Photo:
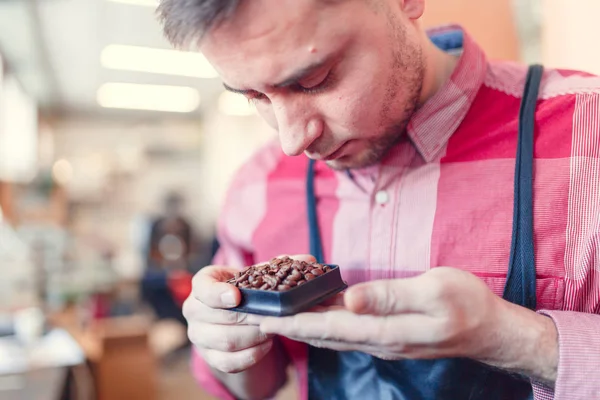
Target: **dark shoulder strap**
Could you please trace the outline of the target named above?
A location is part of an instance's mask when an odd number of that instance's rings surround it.
[[[310,158],[308,166],[306,182],[306,196],[307,212],[309,231],[310,254],[312,255],[321,263],[325,262],[323,253],[317,214],[316,207],[316,198],[314,186],[314,167],[315,161]]]
[[[536,276],[533,231],[533,170],[534,148],[535,113],[539,89],[543,72],[543,67],[539,65],[532,65],[528,71],[519,116],[519,124],[514,183],[514,194],[513,217],[511,250],[507,280],[504,292],[505,299],[533,310],[536,308]]]

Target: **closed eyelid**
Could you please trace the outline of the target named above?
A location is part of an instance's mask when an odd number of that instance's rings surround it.
[[[327,79],[331,72],[331,69],[327,68],[329,69],[324,69],[308,77],[302,81],[299,81],[298,84],[301,88],[309,88],[320,85],[322,83]]]
[[[306,92],[323,84],[328,79],[332,72],[334,66],[329,62],[332,60],[327,60],[322,62],[313,64],[313,65],[301,71],[298,75],[280,83],[272,86],[272,88],[279,89],[286,89],[292,92]],[[225,89],[231,92],[244,95],[251,100],[256,100],[268,97],[267,94],[251,89],[239,89],[233,88],[223,82]]]

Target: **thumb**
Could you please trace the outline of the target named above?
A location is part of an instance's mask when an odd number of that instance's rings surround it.
[[[419,278],[411,278],[407,279],[381,280],[358,284],[348,289],[344,297],[344,302],[347,309],[358,314],[383,315],[390,315],[403,313],[422,312],[426,309],[425,299],[416,281]]]

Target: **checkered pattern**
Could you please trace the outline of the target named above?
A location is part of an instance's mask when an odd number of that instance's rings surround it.
[[[514,168],[520,98],[527,68],[509,63],[489,62],[479,47],[465,33],[461,59],[450,80],[416,114],[409,125],[407,140],[396,145],[379,165],[348,174],[332,171],[320,162],[316,166],[316,192],[318,199],[318,215],[327,262],[339,264],[348,283],[413,276],[439,266],[452,266],[472,272],[486,282],[494,293],[501,296],[506,278],[511,236]],[[575,71],[547,70],[543,78],[537,114],[534,172],[534,238],[536,249],[538,308],[554,320],[559,332],[560,358],[555,391],[534,384],[535,399],[600,399],[600,198],[600,78]],[[270,259],[275,255],[308,252],[308,231],[305,207],[306,157],[285,157],[275,142],[260,151],[237,175],[230,190],[218,228],[222,246],[214,263],[241,266]],[[298,343],[286,342],[299,377],[301,399],[307,398],[306,349]],[[199,356],[194,361],[196,376],[209,391],[225,400],[232,397],[211,376]],[[385,191],[387,202],[379,204],[375,200],[379,191]]]

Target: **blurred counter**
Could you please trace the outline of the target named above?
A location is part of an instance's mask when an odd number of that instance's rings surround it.
[[[149,336],[152,325],[151,319],[143,316],[131,316],[107,318],[91,322],[86,326],[82,326],[74,309],[67,309],[50,317],[53,325],[59,326],[69,332],[82,348],[85,355],[90,364],[98,400],[124,400],[137,399],[152,400],[157,398],[158,386],[158,362],[149,342]]]

